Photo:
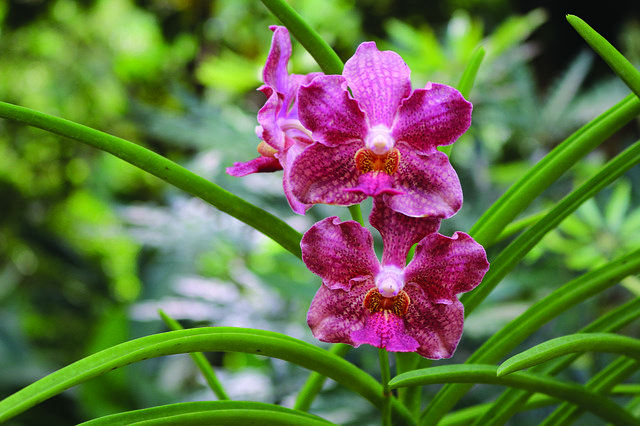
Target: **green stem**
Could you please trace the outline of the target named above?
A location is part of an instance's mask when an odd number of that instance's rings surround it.
[[[361,225],[364,226],[364,222],[360,206],[359,204],[355,204],[355,205],[348,206],[351,215],[353,220],[357,222]]]
[[[316,61],[325,74],[342,74],[343,63],[335,52],[311,27],[296,11],[283,0],[260,0],[287,28],[290,32],[311,55]]]
[[[209,386],[219,400],[228,400],[230,399],[219,381],[213,368],[202,352],[194,352],[189,354],[203,375]],[[179,322],[169,316],[161,310],[158,310],[159,314],[167,326],[174,331],[184,329]]]
[[[158,154],[131,142],[65,119],[11,104],[0,102],[0,117],[23,124],[35,127],[76,140],[114,155],[147,172],[207,202],[221,211],[230,215],[268,236],[299,258],[301,259],[300,234],[279,218],[233,194],[215,184]]]
[[[379,348],[379,354],[383,397],[382,414],[382,426],[391,426],[391,400],[392,396],[390,386],[389,388],[390,374],[388,353],[385,348]]]

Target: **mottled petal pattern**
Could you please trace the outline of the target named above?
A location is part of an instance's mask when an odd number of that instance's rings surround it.
[[[393,137],[397,140],[406,142],[415,150],[420,153],[429,153],[434,151],[437,146],[452,144],[467,130],[471,123],[472,104],[465,100],[463,96],[455,89],[447,85],[432,83],[428,83],[425,89],[416,89],[409,98],[404,101],[398,112],[398,119],[392,130]]]
[[[416,284],[410,283],[403,288],[408,294],[412,301],[407,312],[404,317],[407,333],[419,343],[417,351],[421,356],[431,359],[448,358],[452,356],[462,335],[464,318],[464,309],[462,304],[456,297],[446,304],[433,302]]]
[[[383,246],[382,265],[392,264],[400,268],[405,268],[408,253],[411,247],[427,235],[436,232],[439,228],[441,220],[436,217],[421,217],[417,218],[404,215],[388,208],[380,197],[375,197],[372,211],[369,217],[370,224],[380,232],[383,242]]]
[[[354,96],[367,115],[370,128],[381,123],[391,128],[399,106],[402,100],[411,94],[410,69],[397,53],[390,51],[379,51],[374,42],[365,42],[360,45],[353,57],[346,62],[343,73]]]
[[[359,344],[365,343],[380,348],[384,348],[388,351],[397,352],[412,352],[417,350],[420,345],[416,339],[406,333],[405,326],[405,321],[400,317],[385,311],[386,312],[377,312],[366,316],[364,326],[359,330],[354,331],[351,336],[353,341]]]
[[[309,270],[322,278],[324,285],[331,289],[349,290],[355,283],[369,278],[373,279],[380,269],[380,265],[375,254],[373,246],[373,239],[369,231],[354,221],[340,222],[339,217],[333,216],[320,221],[310,228],[304,235],[301,242],[302,258]]]
[[[357,204],[365,200],[368,196],[360,192],[348,192],[343,189],[357,187],[360,174],[353,166],[354,158],[358,146],[354,144],[349,144],[332,147],[328,147],[320,143],[315,143],[303,151],[294,162],[290,179],[293,195],[298,198],[301,202],[309,204],[322,203],[340,205],[348,205]]]
[[[314,139],[328,146],[332,146],[364,139],[367,132],[367,127],[364,114],[356,101],[352,98],[347,89],[344,77],[336,75],[318,76],[309,84],[300,88],[298,98],[299,117],[303,125],[311,131]]]
[[[436,151],[428,155],[421,155],[412,150],[406,144],[399,144],[398,148],[401,153],[402,158],[397,171],[394,175],[394,188],[400,190],[402,194],[392,196],[384,195],[384,202],[390,208],[400,213],[413,217],[430,216],[444,219],[453,216],[460,208],[462,204],[462,190],[456,172],[450,164],[447,156],[443,153]]]
[[[392,179],[390,175],[380,171],[372,171],[359,176],[357,185],[353,188],[343,188],[347,192],[358,193],[373,197],[382,194],[397,195],[403,192],[393,188]]]
[[[311,303],[307,318],[307,323],[315,337],[322,341],[330,343],[344,343],[358,347],[362,342],[355,341],[351,334],[363,328],[368,311],[363,306],[364,297],[373,284],[372,280],[356,283],[348,292],[340,289],[332,290],[322,284]]]
[[[450,303],[447,301],[456,300],[456,294],[470,291],[480,283],[489,266],[484,248],[465,233],[457,232],[451,237],[447,237],[440,234],[432,234],[426,237],[418,244],[414,257],[405,270],[406,281],[418,284],[422,288],[428,298],[438,303]]]

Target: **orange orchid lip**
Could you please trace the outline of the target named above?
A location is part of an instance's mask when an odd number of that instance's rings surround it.
[[[355,157],[356,168],[363,173],[367,173],[373,171],[382,171],[390,175],[396,172],[398,168],[400,160],[400,153],[398,149],[394,148],[385,153],[380,155],[376,154],[368,148],[361,148],[356,152]]]

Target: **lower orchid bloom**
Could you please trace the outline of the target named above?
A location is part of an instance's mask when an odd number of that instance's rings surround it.
[[[260,125],[256,127],[256,134],[262,140],[258,147],[259,157],[244,163],[236,162],[233,167],[226,168],[227,173],[233,176],[244,176],[252,173],[269,172],[283,170],[283,184],[284,192],[291,207],[296,213],[304,214],[311,205],[303,203],[292,195],[290,183],[290,172],[291,166],[296,157],[307,147],[313,143],[311,132],[305,129],[298,118],[298,104],[297,95],[299,87],[310,82],[315,77],[323,73],[311,73],[307,75],[288,74],[287,65],[292,53],[292,48],[288,30],[281,26],[271,26],[270,29],[274,32],[270,49],[263,72],[263,80],[265,84],[259,88],[267,97],[267,101],[258,114],[258,121]]]
[[[415,352],[429,359],[450,358],[453,354],[462,335],[464,312],[463,306],[456,295],[473,289],[480,283],[489,266],[483,247],[465,233],[457,232],[451,238],[438,234],[439,219],[410,218],[386,209],[382,212],[378,202],[372,213],[371,224],[380,230],[385,244],[381,264],[376,257],[371,233],[355,221],[342,222],[334,216],[317,223],[305,233],[301,243],[303,259],[309,269],[322,278],[323,283],[313,299],[308,313],[307,322],[314,336],[323,342],[344,343],[357,347],[362,344],[368,344],[394,352]],[[420,240],[410,263],[405,266],[408,250],[416,241]]]

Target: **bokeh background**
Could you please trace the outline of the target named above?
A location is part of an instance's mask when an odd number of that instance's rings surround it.
[[[156,312],[160,308],[186,326],[220,325],[265,328],[314,342],[304,322],[307,308],[320,282],[302,263],[267,238],[200,201],[105,153],[51,134],[0,119],[0,398],[53,371],[95,351],[133,338],[167,330]],[[304,217],[292,214],[281,192],[281,176],[275,173],[232,178],[223,171],[234,162],[256,157],[256,113],[265,101],[258,88],[275,20],[260,2],[229,0],[11,0],[0,3],[0,100],[60,116],[139,143],[179,163],[286,220],[302,233],[316,221],[334,213],[348,220],[347,210],[317,205]],[[470,99],[474,104],[473,126],[454,146],[451,159],[463,183],[466,204],[457,216],[443,223],[442,233],[469,229],[482,212],[527,169],[571,133],[630,93],[564,19],[569,12],[587,21],[634,63],[640,66],[640,6],[637,1],[617,2],[605,8],[598,2],[505,0],[404,1],[396,0],[290,0],[290,4],[347,60],[361,41],[375,40],[380,48],[398,51],[411,68],[414,88],[433,81],[455,85],[475,49],[483,44],[488,52]],[[449,362],[462,362],[484,339],[544,295],[575,276],[640,245],[639,174],[635,169],[563,223],[497,288],[488,301],[469,318],[458,352]],[[215,399],[187,355],[146,361],[102,376],[46,402],[8,422],[12,425],[66,425],[109,413],[180,401]],[[284,362],[245,354],[207,353],[231,397],[290,405],[307,372]],[[545,192],[526,214],[541,212],[590,175],[601,164],[640,136],[638,120],[627,126]],[[640,294],[639,279],[631,278],[539,330],[540,341],[574,330],[621,301]],[[367,403],[330,382],[312,410],[342,424],[376,424],[377,414]],[[580,381],[609,362],[606,357],[585,356],[565,376]],[[369,371],[377,371],[377,350],[364,347],[349,354],[348,359]],[[319,70],[311,57],[295,42],[291,72],[304,73]],[[487,400],[498,390],[480,385],[459,406]],[[544,409],[514,419],[514,425],[538,424]],[[427,388],[425,398],[437,391]]]

